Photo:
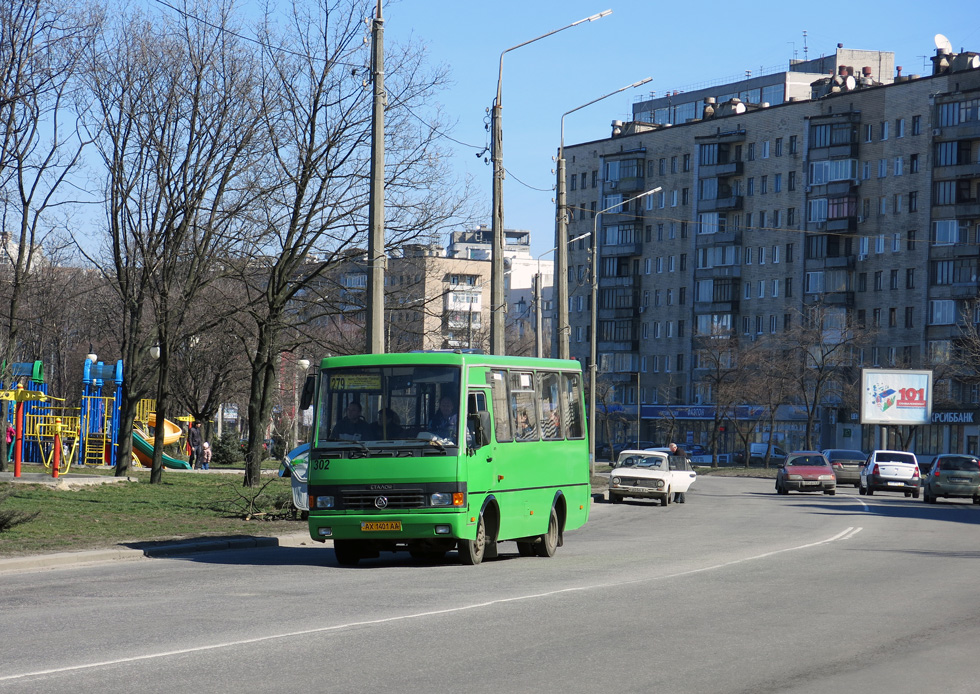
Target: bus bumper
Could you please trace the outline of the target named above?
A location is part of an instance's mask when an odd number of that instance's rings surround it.
[[[383,516],[349,516],[342,514],[317,514],[311,512],[308,519],[311,538],[319,541],[339,539],[346,540],[381,540],[394,543],[442,538],[463,539],[476,539],[476,523],[470,523],[468,512],[462,511],[453,513],[441,512],[433,513],[387,514]]]

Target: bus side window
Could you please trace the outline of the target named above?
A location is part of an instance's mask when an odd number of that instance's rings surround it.
[[[495,437],[497,442],[505,442],[513,440],[508,403],[507,371],[492,370],[489,379],[491,385],[492,409],[494,420]]]
[[[539,440],[536,418],[537,407],[536,409],[533,373],[529,372],[510,372],[510,388],[512,425],[514,433],[516,439],[522,441]]]
[[[563,411],[567,437],[577,439],[584,438],[583,428],[580,375],[567,373],[562,375],[564,385],[563,392]]]
[[[562,423],[560,413],[560,403],[561,383],[559,374],[552,372],[538,372],[538,402],[540,406],[540,416],[542,438],[546,440],[555,440],[563,438]]]

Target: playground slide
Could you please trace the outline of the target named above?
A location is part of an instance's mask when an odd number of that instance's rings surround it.
[[[152,465],[153,444],[145,439],[138,433],[134,431],[133,438],[134,453],[143,465],[149,466]],[[171,457],[164,453],[162,456],[164,466],[173,469],[191,469],[189,462]],[[169,423],[167,419],[164,423]]]
[[[177,442],[182,435],[182,431],[179,425],[169,420],[164,419],[164,445],[170,445]],[[155,413],[149,413],[147,425],[152,428],[156,426],[156,417]]]

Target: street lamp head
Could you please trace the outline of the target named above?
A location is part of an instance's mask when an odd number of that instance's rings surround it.
[[[159,360],[161,353],[161,349],[159,344],[155,344],[149,349],[149,353],[151,357],[155,360]]]
[[[97,354],[94,352],[91,342],[89,352],[86,356],[86,359],[90,361],[92,364],[96,364],[98,360]]]
[[[602,18],[611,14],[613,9],[608,9],[597,14],[591,16],[587,18],[587,21],[591,22]]]
[[[297,360],[296,364],[299,369],[304,372],[310,368],[311,362],[307,359],[304,358]]]

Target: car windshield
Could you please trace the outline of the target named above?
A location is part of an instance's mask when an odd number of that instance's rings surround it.
[[[799,456],[788,459],[787,465],[792,466],[825,466],[826,462],[822,455],[809,455],[805,456]]]
[[[951,456],[942,458],[939,462],[941,470],[972,471],[976,471],[980,470],[980,465],[977,458],[966,456]]]
[[[620,460],[618,464],[621,467],[631,467],[659,469],[663,467],[665,460],[658,456],[629,455]]]
[[[414,446],[434,442],[443,447],[455,446],[459,435],[460,387],[460,368],[451,366],[410,366],[328,368],[322,373],[318,406],[317,446],[330,448],[355,446],[372,450],[380,443],[398,441],[403,447],[410,440]]]

